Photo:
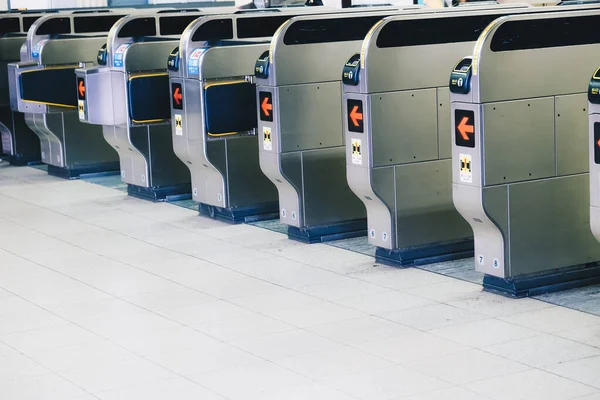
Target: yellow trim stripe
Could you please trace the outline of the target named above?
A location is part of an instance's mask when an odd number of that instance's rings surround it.
[[[75,69],[79,68],[79,67],[78,63],[77,65],[64,66],[50,67],[46,67],[42,69],[25,70],[21,71],[21,74],[36,72],[41,72],[51,70],[71,69]]]
[[[218,137],[234,135],[240,133],[238,132],[230,132],[218,134],[213,134],[209,132],[207,132],[208,135],[212,137]]]
[[[133,120],[132,118],[132,122],[135,123],[153,123],[158,122],[167,121],[167,119],[159,119],[141,120]]]
[[[161,76],[168,76],[168,73],[153,73],[151,74],[146,74],[131,76],[129,77],[129,81],[133,80],[133,79],[150,77]]]
[[[208,89],[209,87],[216,86],[227,85],[232,84],[245,83],[249,83],[248,81],[244,80],[231,80],[229,81],[209,82],[205,83],[204,89]]]
[[[29,103],[33,103],[46,105],[63,107],[68,108],[77,108],[77,106],[68,105],[55,103],[46,102],[30,100],[21,100],[24,102]]]

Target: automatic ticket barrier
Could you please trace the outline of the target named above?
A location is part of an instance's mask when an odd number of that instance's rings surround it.
[[[258,129],[260,165],[263,171],[276,186],[279,194],[280,221],[288,225],[288,237],[312,243],[366,234],[366,211],[361,201],[351,190],[347,183],[343,126],[342,121],[342,88],[340,68],[348,58],[359,50],[363,39],[372,26],[386,16],[404,11],[388,9],[358,14],[323,15],[297,18],[282,25],[272,40],[270,51],[264,53],[256,63],[255,71],[257,86]],[[357,121],[361,121],[362,115],[356,114]]]
[[[21,61],[28,61],[29,55],[24,49],[28,28],[44,14],[16,14],[10,13],[0,15],[0,154],[4,155],[11,164],[18,165],[23,165],[40,162],[40,142],[36,134],[26,124],[24,114],[13,111],[10,107],[10,100],[8,80],[8,64]]]
[[[491,22],[504,15],[529,10],[527,6],[508,6],[470,7],[466,10],[433,14],[392,16],[383,20],[372,29],[363,42],[361,51],[349,58],[343,66],[342,78],[344,94],[343,103],[347,181],[354,194],[363,202],[367,212],[369,243],[377,247],[376,258],[381,262],[404,265],[427,263],[472,256],[473,252],[472,230],[456,210],[452,202],[450,124],[450,95],[447,72],[455,65],[457,55],[470,52],[481,31]]]
[[[590,206],[590,226],[593,234],[598,241],[600,241],[600,68],[598,68],[592,77],[588,87],[589,127],[589,150]]]
[[[56,14],[42,17],[35,21],[29,30],[26,43],[26,49],[31,61],[9,64],[9,77],[11,109],[24,113],[28,125],[38,135],[41,145],[41,160],[48,165],[48,173],[69,178],[76,178],[83,174],[118,171],[118,159],[116,153],[103,140],[101,128],[80,123],[78,116],[77,101],[77,93],[85,89],[76,85],[74,70],[82,65],[95,63],[97,54],[97,49],[106,43],[106,37],[112,25],[125,15],[111,12],[94,13],[89,14],[75,13],[70,15]]]
[[[600,51],[600,35],[596,28],[600,22],[600,10],[506,16],[496,20],[485,29],[476,44],[471,57],[463,58],[452,70],[450,81],[451,100],[453,201],[459,212],[472,227],[475,241],[475,268],[485,274],[483,287],[515,296],[523,296],[600,282],[600,246],[590,230],[588,143],[587,83],[598,62],[591,55]],[[591,188],[598,190],[597,181]]]
[[[86,95],[79,98],[81,110],[79,116],[82,121],[103,126],[104,138],[119,154],[122,181],[127,183],[129,195],[155,200],[174,200],[189,197],[191,192],[189,170],[174,154],[171,136],[171,117],[169,97],[169,79],[166,67],[171,50],[178,46],[180,37],[186,26],[206,13],[202,12],[160,13],[152,15],[134,15],[123,19],[114,26],[109,36],[107,49],[102,49],[98,56],[104,66],[77,70],[77,78],[86,88]]]
[[[280,25],[294,16],[325,11],[319,7],[310,7],[268,12],[242,13],[229,16],[209,16],[199,19],[187,28],[182,37],[180,48],[174,50],[169,60],[171,100],[171,117],[173,144],[175,152],[191,171],[193,199],[200,203],[200,212],[230,222],[238,222],[277,217],[277,189],[260,170],[258,153],[259,139],[256,135],[256,88],[253,80],[255,60],[267,51],[270,39]]]

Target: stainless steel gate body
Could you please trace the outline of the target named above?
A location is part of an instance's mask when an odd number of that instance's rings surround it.
[[[475,267],[485,274],[484,287],[517,296],[521,296],[567,288],[599,281],[600,246],[589,229],[589,189],[587,153],[588,126],[586,92],[590,74],[595,70],[597,62],[588,56],[600,50],[600,37],[592,27],[600,23],[600,10],[536,14],[502,17],[488,26],[477,41],[472,56],[459,62],[451,73],[452,172],[454,205],[473,229],[475,241]]]
[[[83,109],[79,116],[82,121],[103,126],[104,138],[119,154],[122,181],[128,184],[128,194],[154,200],[174,200],[189,197],[191,192],[189,171],[174,154],[171,138],[167,60],[172,49],[178,45],[181,34],[189,23],[207,13],[201,12],[181,13],[160,13],[149,15],[132,15],[116,23],[108,37],[105,66],[77,70],[77,76],[86,84],[87,94],[85,99],[80,99]]]
[[[257,62],[256,70],[263,67],[264,73],[256,73],[260,167],[265,174],[277,187],[279,194],[280,221],[288,225],[288,236],[302,241],[314,242],[361,235],[366,233],[365,209],[360,200],[352,193],[346,181],[346,175],[342,118],[342,96],[340,67],[352,54],[357,52],[368,30],[383,17],[403,11],[388,9],[369,12],[363,12],[359,15],[345,14],[298,17],[284,24],[274,36],[267,54]]]
[[[101,128],[79,123],[76,96],[77,90],[74,69],[82,65],[95,63],[98,48],[106,42],[106,36],[111,26],[124,15],[110,12],[102,15],[92,14],[50,15],[42,17],[35,21],[28,32],[26,46],[32,62],[9,64],[9,71],[12,109],[25,113],[27,123],[40,138],[42,162],[49,165],[49,173],[74,179],[82,174],[114,171],[118,170],[117,154],[103,141]]]
[[[269,13],[247,13],[228,16],[210,16],[199,19],[188,27],[182,37],[180,49],[170,65],[171,105],[171,117],[173,146],[177,155],[191,171],[193,199],[200,203],[200,212],[231,222],[238,222],[277,217],[277,190],[260,170],[258,152],[258,139],[256,135],[256,117],[255,86],[253,80],[255,60],[268,48],[270,38],[282,23],[297,15],[322,12],[327,9],[308,7]]]
[[[29,53],[23,50],[29,28],[32,23],[44,14],[10,14],[0,15],[0,149],[0,154],[4,154],[12,165],[22,165],[40,162],[40,141],[36,134],[26,125],[24,114],[11,110],[8,80],[8,64],[21,61],[28,61]]]
[[[353,56],[345,64],[342,78],[344,94],[343,101],[346,167],[348,184],[365,206],[367,211],[369,244],[377,246],[376,258],[380,261],[404,265],[413,263],[417,260],[422,263],[472,256],[473,242],[471,229],[452,205],[450,125],[450,100],[447,71],[454,66],[457,56],[469,52],[481,31],[492,21],[502,15],[527,10],[526,6],[488,6],[450,12],[412,16],[404,15],[386,18],[376,25],[365,38],[360,53]]]
[[[589,174],[590,196],[590,227],[593,234],[598,241],[600,241],[600,68],[598,68],[592,77],[588,89],[589,129]]]

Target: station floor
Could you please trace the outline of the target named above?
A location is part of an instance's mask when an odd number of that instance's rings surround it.
[[[292,242],[271,223],[230,226],[201,216],[181,204],[153,203],[128,197],[121,188],[87,180],[68,181],[48,176],[41,168],[0,166],[0,400],[40,399],[363,400],[520,400],[600,400],[600,315],[596,308],[600,287],[534,299],[510,299],[482,291],[476,274],[454,263],[423,268],[398,269],[375,264],[371,256],[341,247],[362,246],[360,240],[311,245]],[[575,309],[585,297],[586,313]]]

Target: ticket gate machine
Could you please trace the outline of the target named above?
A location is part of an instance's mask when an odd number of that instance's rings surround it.
[[[128,194],[154,200],[174,200],[189,197],[191,192],[189,170],[174,154],[171,135],[169,92],[169,78],[166,70],[169,54],[178,44],[181,35],[187,25],[207,12],[188,12],[176,14],[137,15],[122,19],[113,28],[109,37],[106,55],[101,51],[99,58],[105,57],[105,66],[77,70],[77,77],[87,88],[86,96],[79,99],[82,109],[80,120],[103,126],[104,138],[119,154],[122,180],[128,184]]]
[[[590,230],[589,204],[590,188],[586,155],[588,151],[587,83],[598,62],[588,55],[600,52],[600,35],[595,28],[600,22],[600,10],[586,10],[506,16],[496,20],[486,28],[476,43],[471,57],[461,59],[452,70],[450,80],[451,101],[453,201],[458,211],[472,227],[475,241],[475,268],[485,274],[483,287],[518,297],[600,282],[600,246]]]
[[[40,142],[36,134],[27,126],[24,114],[14,111],[10,108],[10,99],[8,81],[8,64],[28,60],[28,53],[21,54],[22,47],[26,40],[28,28],[44,14],[40,13],[32,14],[9,13],[0,15],[0,155],[4,155],[11,164],[18,165],[23,165],[40,162]]]
[[[276,188],[260,170],[258,152],[258,139],[256,135],[256,90],[253,80],[255,60],[268,49],[270,38],[282,23],[297,15],[312,14],[328,10],[313,7],[309,8],[296,8],[267,13],[262,12],[244,13],[228,16],[210,16],[199,19],[189,26],[182,36],[181,47],[175,50],[169,60],[171,95],[171,116],[173,144],[175,152],[191,171],[193,199],[200,203],[200,212],[233,223],[276,217],[278,209]]]
[[[590,224],[591,230],[596,239],[600,242],[600,68],[598,68],[593,75],[589,84],[588,91],[589,127],[589,162],[590,206]]]
[[[344,64],[342,72],[346,170],[348,183],[352,191],[363,202],[367,212],[369,243],[377,247],[376,261],[400,265],[419,264],[473,256],[472,230],[456,210],[452,202],[450,126],[450,95],[447,72],[455,65],[456,55],[470,52],[481,31],[491,22],[501,16],[530,9],[525,5],[508,7],[495,5],[451,12],[410,16],[403,15],[386,18],[375,26],[363,42],[361,52],[354,55]]]
[[[48,165],[48,173],[68,178],[76,178],[83,174],[118,171],[118,159],[116,153],[102,140],[102,128],[79,123],[77,105],[77,92],[82,89],[76,86],[74,70],[82,65],[96,62],[97,49],[106,42],[106,36],[112,25],[126,14],[109,12],[97,14],[80,13],[68,15],[57,14],[41,17],[30,28],[26,41],[27,51],[31,58],[30,62],[13,63],[9,65],[10,102],[13,110],[25,113],[27,123],[40,139],[41,145],[41,160]]]
[[[358,51],[363,40],[372,26],[387,15],[403,12],[387,10],[356,15],[348,14],[344,15],[300,17],[288,22],[281,27],[273,38],[269,51],[264,53],[257,61],[255,71],[257,86],[259,153],[261,169],[278,188],[281,223],[288,224],[288,237],[312,243],[366,234],[366,211],[361,201],[351,190],[347,183],[342,115],[342,88],[340,67],[350,56]],[[357,120],[363,117],[357,114]]]

